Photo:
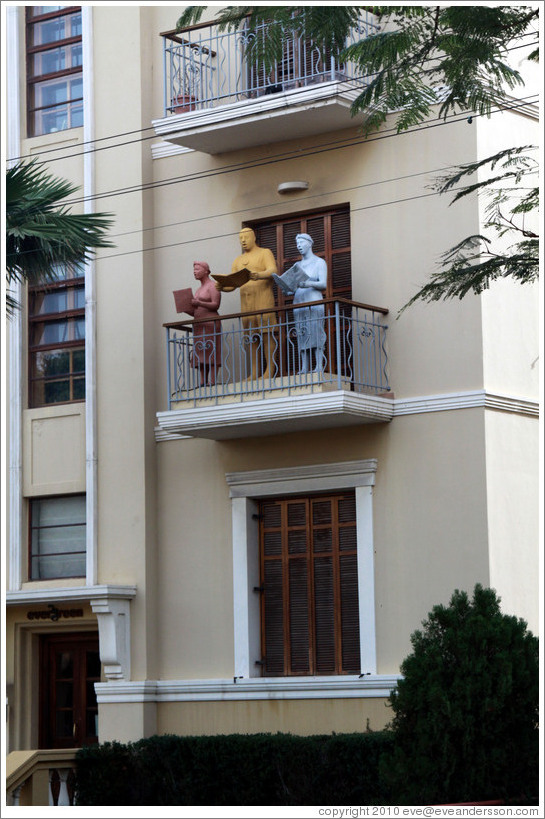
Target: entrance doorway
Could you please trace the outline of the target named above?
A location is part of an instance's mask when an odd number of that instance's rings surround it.
[[[90,632],[73,634],[43,635],[40,639],[40,748],[73,748],[98,742],[98,709],[94,683],[100,681],[101,668],[99,654],[98,634]]]

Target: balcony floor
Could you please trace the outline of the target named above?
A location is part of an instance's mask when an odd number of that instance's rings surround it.
[[[350,81],[316,82],[306,87],[262,96],[255,99],[243,99],[237,102],[170,116],[152,121],[156,134],[168,142],[211,154],[241,150],[254,146],[294,139],[298,139],[345,128],[355,128],[361,126],[361,117],[357,122],[351,118],[350,107],[359,92]]]
[[[266,397],[245,400],[211,399],[198,399],[193,402],[175,402],[171,410],[157,413],[158,426],[165,432],[215,440],[251,437],[387,422],[393,417],[393,398],[354,392],[347,389],[315,391],[301,389],[286,395],[284,390],[270,390],[265,392]]]

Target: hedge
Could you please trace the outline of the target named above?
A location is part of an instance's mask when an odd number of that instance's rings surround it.
[[[195,736],[158,735],[129,744],[115,742],[81,748],[76,757],[76,797],[78,805],[141,806],[177,805],[208,806],[293,806],[342,804],[375,805],[388,804],[388,797],[379,778],[379,760],[382,754],[391,750],[393,739],[391,731],[305,736],[278,734]]]

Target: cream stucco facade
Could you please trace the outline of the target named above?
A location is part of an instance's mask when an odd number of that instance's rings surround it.
[[[86,401],[30,409],[27,391],[27,336],[25,310],[10,326],[10,465],[6,658],[9,750],[30,749],[38,744],[40,636],[98,631],[102,676],[97,686],[99,739],[127,741],[157,733],[202,734],[277,731],[305,734],[380,729],[390,720],[387,699],[410,647],[410,637],[435,603],[447,603],[456,588],[471,592],[477,581],[498,590],[504,610],[526,619],[538,631],[538,288],[499,282],[483,295],[399,311],[431,273],[441,253],[466,235],[479,233],[484,214],[477,199],[453,206],[430,190],[431,180],[446,167],[475,160],[511,144],[539,141],[534,111],[507,111],[469,122],[462,117],[397,135],[389,122],[378,137],[362,140],[356,124],[294,138],[285,124],[270,143],[214,154],[188,149],[155,134],[164,118],[162,32],[173,30],[178,10],[171,6],[86,6],[83,10],[84,72],[84,127],[38,137],[25,138],[24,7],[8,7],[7,20],[19,49],[19,76],[8,78],[9,117],[16,122],[8,155],[25,156],[58,149],[63,158],[46,167],[82,186],[88,208],[114,213],[113,248],[100,251],[86,274]],[[240,437],[234,420],[227,438],[191,436],[169,422],[164,324],[177,321],[172,291],[193,286],[192,261],[205,258],[213,272],[227,272],[239,251],[238,233],[243,223],[342,206],[350,210],[353,301],[386,308],[389,392],[378,399],[388,419],[365,423],[341,407],[338,425],[328,427],[325,405],[317,396],[312,424],[305,428],[303,404],[293,403],[299,425],[270,434],[265,421]],[[307,491],[355,489],[360,577],[362,675],[265,677],[250,655],[259,634],[259,607],[251,585],[259,585],[251,505],[261,498]],[[86,492],[87,499],[87,576],[46,582],[28,580],[28,513],[30,499]],[[57,621],[28,617],[50,604],[82,614]],[[308,181],[308,189],[284,195],[277,186],[292,179]],[[223,294],[222,315],[240,311],[237,292]],[[275,403],[264,397],[267,412],[274,417]],[[85,145],[98,139],[94,154]]]

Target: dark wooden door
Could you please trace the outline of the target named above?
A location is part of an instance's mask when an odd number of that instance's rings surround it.
[[[97,716],[98,712],[94,683],[100,681],[100,664],[98,636],[95,632],[65,635],[45,635],[41,637],[40,660],[41,679],[40,748],[72,748],[98,742]]]

